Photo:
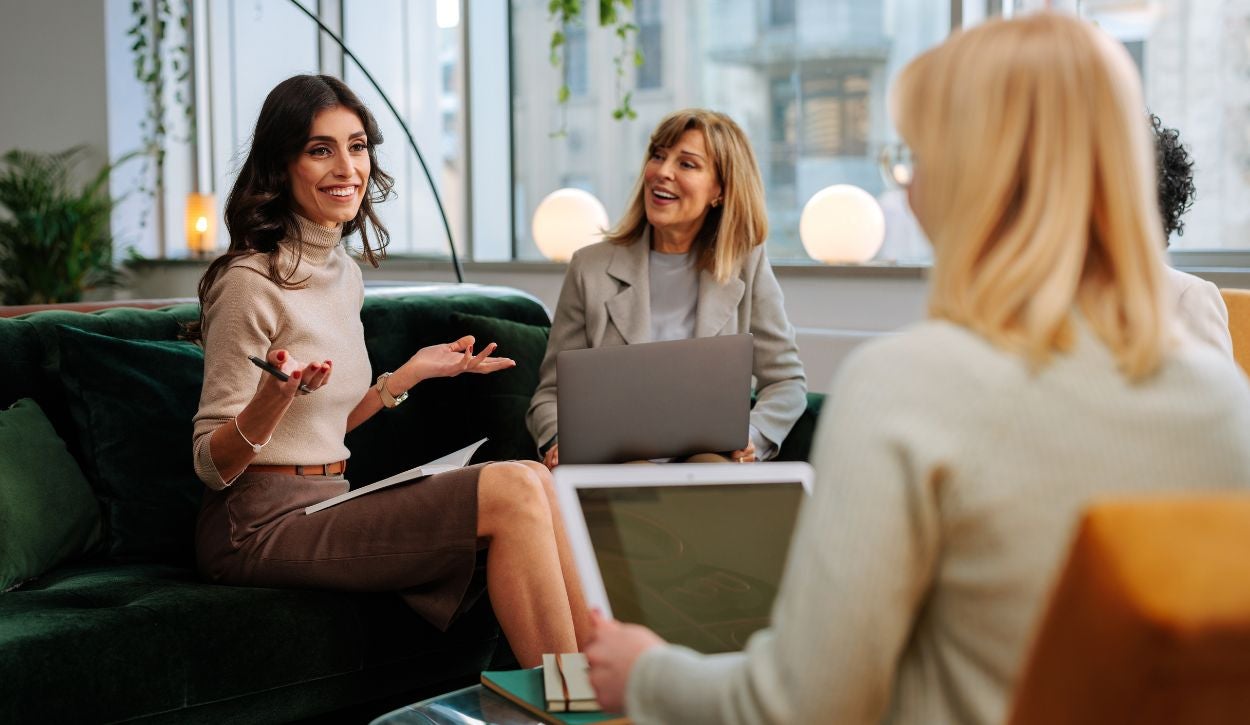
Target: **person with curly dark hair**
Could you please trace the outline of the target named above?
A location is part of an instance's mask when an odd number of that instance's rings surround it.
[[[1194,163],[1188,149],[1181,143],[1179,131],[1165,127],[1158,116],[1151,112],[1150,119],[1156,142],[1158,198],[1166,245],[1174,232],[1178,236],[1184,233],[1183,216],[1193,205],[1197,193],[1193,179]],[[1232,344],[1228,326],[1228,313],[1218,288],[1211,282],[1168,266],[1170,288],[1175,299],[1175,308],[1185,330],[1199,341],[1213,346],[1232,356]]]
[[[1170,244],[1170,237],[1174,233],[1180,236],[1184,233],[1183,215],[1192,207],[1196,196],[1196,189],[1193,179],[1194,162],[1187,149],[1181,142],[1178,130],[1164,127],[1160,118],[1151,112],[1150,119],[1156,142],[1158,194],[1160,212],[1162,216],[1166,242]]]

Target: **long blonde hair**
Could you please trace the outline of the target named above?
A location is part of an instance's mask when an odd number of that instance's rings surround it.
[[[891,97],[897,128],[916,156],[918,185],[913,189],[913,204],[935,250],[929,314],[970,327],[1000,347],[1023,355],[1036,368],[1072,345],[1074,313],[1078,308],[1097,336],[1110,348],[1126,377],[1139,380],[1157,369],[1169,341],[1170,318],[1163,294],[1166,283],[1151,141],[1138,76],[1126,51],[1103,33],[1080,19],[1042,12],[1022,19],[992,21],[958,35],[914,60],[901,73]]]
[[[700,268],[710,271],[718,281],[723,283],[736,273],[742,260],[767,238],[768,226],[762,181],[751,145],[741,128],[726,114],[704,109],[691,108],[674,112],[663,119],[651,136],[642,170],[631,194],[631,201],[622,219],[604,238],[616,244],[627,245],[639,240],[648,227],[643,179],[647,161],[655,150],[672,147],[687,130],[696,129],[702,133],[722,190],[723,203],[710,210],[695,240],[695,250]]]

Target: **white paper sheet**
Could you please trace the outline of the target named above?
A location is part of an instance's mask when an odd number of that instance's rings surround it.
[[[479,447],[488,440],[484,438],[471,445],[422,465],[368,485],[305,508],[306,516],[353,498],[390,486],[424,476],[456,470],[465,466]]]

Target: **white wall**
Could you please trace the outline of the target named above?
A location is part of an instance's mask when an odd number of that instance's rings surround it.
[[[89,156],[79,174],[90,177],[106,159],[108,142],[104,0],[0,0],[0,153],[13,148],[40,151],[59,151],[81,143],[89,148]]]

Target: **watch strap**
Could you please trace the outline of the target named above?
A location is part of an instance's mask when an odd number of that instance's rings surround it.
[[[408,397],[408,393],[406,390],[397,396],[392,395],[387,385],[387,380],[392,376],[392,372],[385,372],[378,376],[375,388],[384,407],[389,408],[393,408],[404,402]]]

